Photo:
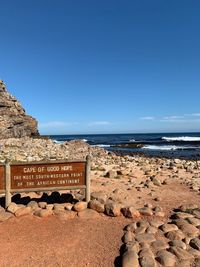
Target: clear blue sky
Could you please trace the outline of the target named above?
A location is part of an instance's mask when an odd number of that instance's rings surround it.
[[[5,81],[10,92],[20,100],[27,112],[38,119],[40,132],[46,134],[109,133],[134,132],[200,131],[200,0],[195,0],[91,0],[20,0],[10,1],[0,0],[0,27],[1,31],[0,52],[0,78]]]

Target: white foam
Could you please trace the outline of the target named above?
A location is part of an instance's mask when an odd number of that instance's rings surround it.
[[[53,140],[54,143],[58,144],[62,144],[66,141],[63,141]]]
[[[183,136],[181,137],[162,137],[162,139],[168,141],[168,142],[173,141],[200,141],[200,137],[195,137]]]
[[[81,141],[87,142],[89,140],[85,139],[81,139]]]
[[[163,146],[151,145],[147,145],[143,147],[143,149],[156,150],[175,150],[180,149],[178,150],[183,149],[186,147],[170,146],[171,145],[167,146]]]
[[[134,141],[136,140],[133,139],[129,140],[129,142],[136,142]]]
[[[103,147],[110,147],[110,145],[103,144],[99,144],[94,146]]]

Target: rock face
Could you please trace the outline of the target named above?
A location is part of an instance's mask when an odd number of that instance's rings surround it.
[[[17,99],[10,94],[7,90],[5,85],[1,79],[0,81],[0,139],[5,139],[15,137],[13,138],[18,138],[26,136],[38,136],[39,134],[37,127],[37,122],[35,119],[28,115],[26,115],[25,111],[21,105],[17,100]]]

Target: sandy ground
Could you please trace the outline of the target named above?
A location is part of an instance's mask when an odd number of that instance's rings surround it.
[[[25,267],[38,266],[52,267],[59,266],[81,267],[90,266],[94,267],[103,266],[113,266],[117,256],[119,255],[119,250],[121,243],[121,239],[123,232],[123,228],[129,221],[123,217],[119,218],[113,218],[104,216],[94,220],[79,219],[79,218],[63,222],[52,216],[48,218],[42,219],[30,216],[25,216],[27,217],[15,218],[1,224],[0,231],[1,240],[0,259],[0,266],[5,267],[17,267],[21,266]]]
[[[56,266],[83,267],[87,266],[96,267],[104,267],[119,266],[119,249],[122,244],[121,240],[123,233],[123,228],[132,220],[121,217],[113,218],[102,215],[97,219],[83,219],[77,218],[63,222],[54,216],[46,218],[38,218],[34,216],[28,216],[17,218],[13,218],[0,224],[1,247],[0,252],[0,266],[4,267],[13,267]],[[129,203],[138,208],[143,206],[146,203],[150,203],[154,206],[160,205],[166,213],[166,219],[174,208],[186,203],[200,203],[200,195],[181,183],[176,179],[168,177],[168,184],[151,189],[145,188],[141,191],[137,191],[135,186],[131,186],[127,179],[110,179],[92,175],[92,191],[102,190],[106,193],[113,192],[116,188],[118,193],[114,193],[113,197],[124,199]],[[154,201],[155,197],[159,197],[160,201]],[[138,179],[142,175],[138,172]]]

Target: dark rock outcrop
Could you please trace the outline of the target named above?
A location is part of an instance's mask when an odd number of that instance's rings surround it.
[[[39,134],[37,127],[37,121],[32,117],[26,114],[24,109],[15,97],[14,97],[8,92],[6,87],[2,80],[0,80],[0,139],[14,138],[18,138],[28,136],[38,136]]]

